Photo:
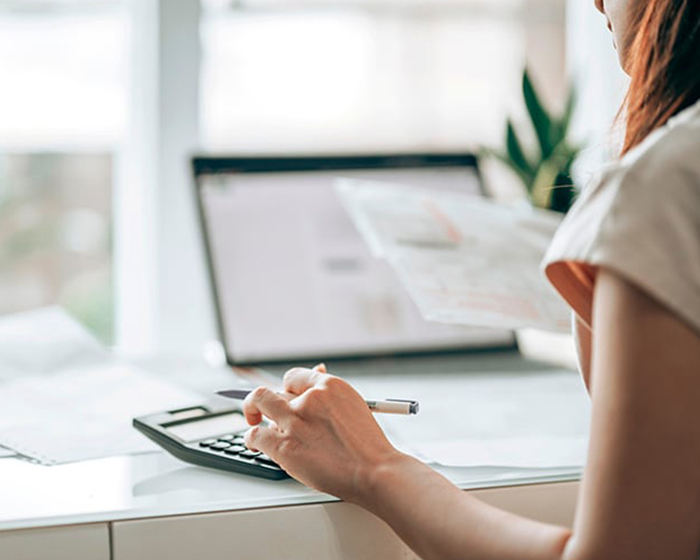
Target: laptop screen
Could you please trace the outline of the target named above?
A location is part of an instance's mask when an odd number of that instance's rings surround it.
[[[402,353],[514,346],[514,334],[509,331],[443,325],[424,321],[388,264],[373,257],[337,197],[334,187],[337,178],[355,178],[473,193],[474,197],[483,195],[480,177],[473,156],[419,156],[265,159],[195,158],[194,162],[199,206],[222,339],[229,362],[238,364],[337,357],[358,357]]]

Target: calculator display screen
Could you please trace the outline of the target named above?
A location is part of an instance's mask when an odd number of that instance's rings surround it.
[[[231,433],[239,432],[249,427],[242,414],[235,413],[200,419],[195,419],[190,422],[183,423],[171,426],[164,426],[167,431],[185,442],[190,442],[215,436]]]

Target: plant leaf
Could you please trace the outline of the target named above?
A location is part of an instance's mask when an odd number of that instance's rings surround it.
[[[568,132],[572,117],[576,107],[577,99],[575,89],[572,87],[569,92],[566,102],[564,112],[558,125],[557,136],[558,136],[557,141],[560,142],[565,140]]]
[[[507,122],[506,141],[507,154],[513,166],[521,171],[525,176],[529,177],[534,176],[534,168],[528,160],[523,149],[512,121],[508,118]]]
[[[580,153],[581,149],[579,146],[571,145],[565,138],[556,146],[550,159],[558,162],[561,172],[566,174],[570,174],[571,168],[576,159]]]
[[[526,68],[523,74],[523,81],[522,85],[524,100],[538,140],[543,161],[551,156],[555,144],[552,140],[552,120],[548,113],[542,104],[530,77],[529,72]]]

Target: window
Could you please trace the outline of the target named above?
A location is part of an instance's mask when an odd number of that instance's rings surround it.
[[[0,57],[3,61],[3,86],[0,92],[0,314],[51,304],[60,304],[86,323],[103,340],[112,341],[112,158],[124,130],[126,109],[124,85],[127,21],[120,2],[100,0],[77,2],[12,0],[0,3]]]
[[[565,88],[564,1],[553,0],[201,0],[201,62],[196,37],[200,3],[196,0],[146,2],[121,0],[0,0],[0,56],[3,61],[3,87],[0,91],[0,314],[53,303],[63,304],[107,341],[113,340],[114,238],[118,239],[119,338],[130,332],[127,348],[164,336],[179,351],[186,341],[195,347],[214,330],[209,316],[206,279],[202,271],[186,160],[194,149],[243,152],[343,152],[405,150],[462,150],[501,142],[506,114],[523,115],[518,83],[526,60],[550,101],[561,101]],[[128,218],[150,228],[146,237],[126,223]],[[137,177],[118,172],[120,183],[117,189],[113,170],[126,168]],[[187,308],[187,322],[178,314]]]
[[[213,149],[263,151],[366,151],[376,149],[461,149],[478,144],[501,142],[505,115],[519,111],[520,76],[527,58],[554,101],[558,101],[564,89],[564,3],[557,0],[524,1],[518,0],[437,0],[429,3],[404,0],[329,1],[253,0],[234,3],[218,0],[204,0],[202,87],[202,128],[205,145]]]

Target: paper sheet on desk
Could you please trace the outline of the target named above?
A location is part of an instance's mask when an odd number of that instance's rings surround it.
[[[427,457],[434,462],[444,466],[460,467],[473,466],[494,466],[520,468],[540,468],[579,467],[584,465],[586,456],[587,438],[583,436],[575,437],[532,436],[528,437],[489,439],[469,439],[423,443],[415,449],[421,457]]]
[[[469,195],[357,180],[342,179],[337,182],[337,191],[355,224],[375,255],[388,260],[425,318],[432,321],[511,329],[525,327],[562,331],[570,329],[570,312],[541,274],[539,266],[550,240],[560,221],[558,215],[528,208],[510,208]]]
[[[428,462],[434,462],[447,466],[495,466],[529,468],[578,467],[584,465],[591,407],[578,375],[566,370],[539,373],[495,372],[476,374],[460,374],[348,378],[362,394],[377,397],[411,398],[420,401],[420,412],[416,417],[376,416],[393,443],[403,450]]]
[[[11,457],[15,456],[17,454],[13,450],[2,447],[0,447],[0,458]]]
[[[33,377],[0,385],[0,409],[3,413],[0,423],[0,444],[47,465],[57,464],[157,449],[149,440],[132,428],[132,417],[153,412],[195,404],[202,396],[174,387],[128,365],[115,363],[98,366],[67,371],[47,377]]]
[[[55,464],[157,449],[152,443],[132,428],[131,421],[134,416],[201,402],[201,396],[189,391],[182,390],[130,365],[119,361],[69,316],[56,307],[7,317],[0,320],[0,371],[13,373],[0,386],[0,445],[45,464]]]

